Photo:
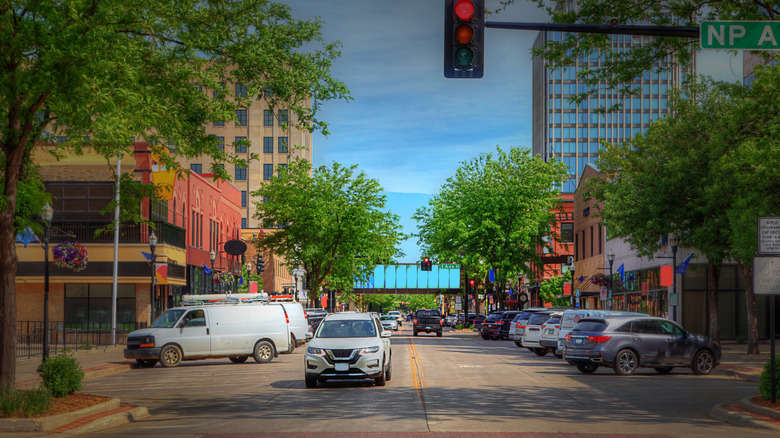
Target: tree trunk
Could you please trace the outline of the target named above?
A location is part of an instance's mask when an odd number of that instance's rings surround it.
[[[12,150],[14,154],[6,156],[6,164],[4,186],[4,195],[7,201],[6,209],[0,211],[0,388],[9,389],[14,388],[15,384],[16,338],[16,304],[15,281],[18,264],[15,242],[14,221],[17,202],[17,191],[21,170],[23,147]]]
[[[720,342],[719,333],[719,316],[718,293],[720,269],[720,265],[710,261],[708,264],[708,287],[709,309],[709,336],[717,342]]]
[[[760,354],[758,340],[758,333],[756,307],[756,299],[753,284],[753,269],[751,264],[746,264],[740,263],[745,287],[746,308],[747,312],[748,337],[747,354]]]

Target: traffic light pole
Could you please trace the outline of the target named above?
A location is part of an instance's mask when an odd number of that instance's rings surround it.
[[[542,23],[493,22],[485,22],[485,28],[525,30],[554,31],[580,33],[619,34],[678,37],[687,38],[699,38],[700,34],[699,27],[656,26],[650,25],[630,25],[586,24]]]

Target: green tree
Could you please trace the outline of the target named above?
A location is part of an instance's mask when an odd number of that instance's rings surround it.
[[[338,45],[323,42],[318,21],[298,21],[291,18],[290,7],[266,0],[183,2],[169,0],[44,2],[29,0],[7,0],[0,3],[0,147],[2,162],[3,191],[0,206],[0,373],[0,386],[12,389],[15,379],[16,293],[15,278],[18,263],[13,240],[20,224],[16,215],[40,211],[41,207],[20,199],[20,185],[30,183],[29,163],[35,144],[49,139],[49,132],[68,139],[57,148],[74,154],[88,149],[113,160],[119,153],[131,154],[133,139],[145,138],[155,151],[170,150],[170,156],[163,156],[162,165],[179,170],[178,159],[207,155],[212,159],[211,171],[220,177],[228,177],[218,163],[244,161],[220,150],[218,138],[205,132],[205,123],[235,119],[235,111],[261,96],[276,108],[288,108],[291,122],[304,129],[328,131],[325,123],[317,118],[318,107],[324,100],[349,97],[345,86],[330,75],[331,61],[339,55]],[[223,83],[246,84],[248,98],[234,98],[232,93],[205,94],[199,86],[218,91]],[[26,210],[19,210],[18,204],[27,204]]]
[[[553,188],[567,177],[567,166],[557,161],[545,162],[539,157],[533,157],[528,149],[511,148],[507,153],[496,147],[496,154],[484,154],[460,165],[453,177],[448,178],[438,194],[432,197],[427,207],[419,208],[413,217],[418,221],[419,240],[429,255],[434,255],[440,260],[453,260],[463,263],[470,277],[485,280],[489,268],[494,270],[497,290],[504,290],[508,280],[516,277],[519,272],[530,274],[527,266],[540,260],[536,248],[550,245],[545,239],[551,236],[550,224],[555,221],[554,213],[559,206],[559,191]],[[499,294],[499,302],[503,303],[504,297]]]
[[[248,293],[249,291],[250,282],[254,281],[258,282],[258,291],[263,291],[263,280],[260,274],[257,273],[255,269],[251,269],[246,266],[248,265],[242,265],[241,272],[241,277],[244,279],[243,283],[238,286],[238,293]]]
[[[398,216],[384,211],[386,199],[377,180],[368,178],[363,172],[355,173],[357,166],[345,167],[333,162],[332,167],[322,166],[313,170],[310,163],[302,159],[293,159],[288,168],[252,194],[258,199],[267,199],[266,203],[256,203],[256,217],[261,218],[264,228],[275,228],[279,231],[265,233],[258,239],[257,246],[283,257],[291,270],[300,266],[306,271],[309,299],[312,305],[319,296],[321,286],[347,293],[353,289],[355,278],[369,274],[376,264],[401,254],[399,247],[403,237]]]
[[[436,301],[436,295],[430,294],[416,294],[412,295],[402,295],[401,298],[405,303],[410,312],[413,313],[420,309],[433,309],[437,308]]]
[[[563,287],[565,282],[572,282],[572,277],[571,270],[563,275],[547,279],[542,282],[540,288],[540,296],[545,303],[549,303],[555,306],[570,306],[570,297],[562,297],[564,293]]]

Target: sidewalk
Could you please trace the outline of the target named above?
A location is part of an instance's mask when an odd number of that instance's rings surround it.
[[[737,344],[732,341],[727,341],[722,344],[722,356],[721,363],[712,374],[729,376],[756,384],[755,396],[759,395],[758,383],[764,364],[769,361],[770,344],[764,341],[760,345],[761,355],[746,355],[747,348],[745,344]],[[711,412],[713,418],[736,425],[780,431],[780,411],[759,407],[746,399],[715,406]],[[124,345],[97,348],[87,351],[78,351],[73,355],[79,362],[85,374],[85,380],[113,373],[131,370],[135,365],[135,361],[125,359],[123,355]],[[40,381],[36,370],[40,362],[39,358],[24,359],[17,361],[16,379],[18,388],[37,387]],[[90,421],[97,422],[105,422],[110,420],[110,415],[123,415],[109,412],[102,416],[98,416]],[[2,433],[1,437],[10,438],[21,435]],[[780,341],[776,345],[776,353],[780,354]]]

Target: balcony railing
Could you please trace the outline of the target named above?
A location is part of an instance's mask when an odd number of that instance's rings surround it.
[[[111,224],[111,221],[55,221],[52,225],[67,233],[74,234],[76,240],[82,243],[114,243],[114,234],[110,231],[106,231]],[[158,244],[167,244],[180,248],[186,248],[186,229],[164,222],[154,222],[154,232],[158,239]],[[119,243],[148,243],[148,238],[152,230],[148,224],[127,224],[119,227]],[[71,238],[60,235],[51,238],[51,242],[61,242]]]

